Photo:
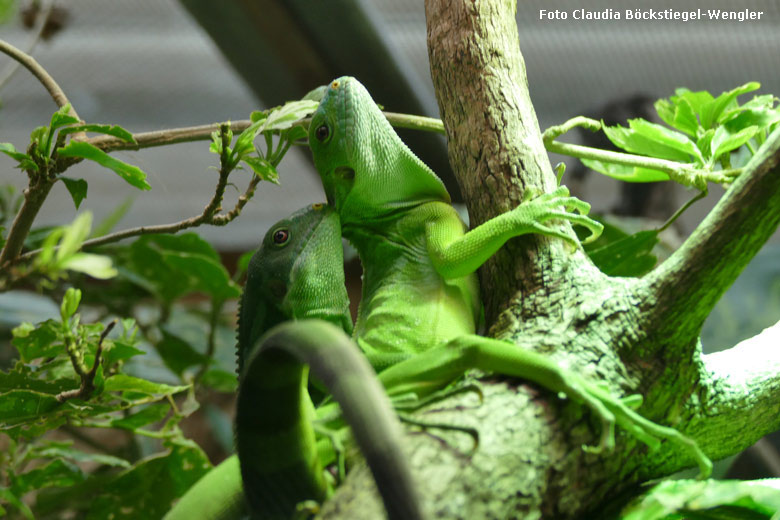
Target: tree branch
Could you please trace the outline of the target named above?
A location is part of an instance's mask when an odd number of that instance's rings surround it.
[[[744,172],[733,184],[705,219],[677,251],[644,279],[644,290],[650,291],[646,301],[653,303],[643,321],[642,328],[655,331],[661,337],[668,335],[678,342],[693,345],[704,321],[722,295],[731,285],[744,268],[776,230],[780,221],[780,131],[775,131],[746,167]]]
[[[28,69],[41,83],[47,90],[57,105],[61,107],[69,104],[68,98],[56,82],[40,64],[31,56],[27,54],[5,41],[0,39],[0,52],[4,53],[11,57]],[[81,119],[71,104],[70,110],[70,114],[77,119]]]

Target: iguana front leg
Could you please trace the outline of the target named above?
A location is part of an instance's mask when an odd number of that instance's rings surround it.
[[[563,239],[576,247],[579,243],[577,238],[547,224],[550,220],[563,220],[586,227],[592,234],[582,243],[588,243],[598,238],[603,230],[603,225],[586,216],[590,208],[589,204],[569,195],[569,191],[564,185],[551,192],[525,201],[512,210],[497,216],[464,234],[463,226],[448,204],[430,202],[417,210],[426,223],[425,227],[428,252],[435,268],[444,279],[463,277],[475,271],[509,239],[521,235],[534,233]]]

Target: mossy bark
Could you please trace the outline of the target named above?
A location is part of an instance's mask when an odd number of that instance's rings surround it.
[[[674,427],[694,438],[715,459],[740,451],[780,425],[780,324],[725,353],[702,357],[698,337],[703,318],[777,227],[780,218],[780,133],[776,133],[703,223],[676,254],[644,279],[609,278],[598,271],[581,251],[570,248],[562,241],[530,236],[513,239],[479,271],[491,335],[543,353],[590,378],[603,381],[617,394],[641,393],[645,400],[639,412],[653,421]],[[472,454],[469,437],[449,432],[408,433],[407,444],[420,488],[432,518],[575,518],[603,511],[605,505],[641,482],[693,465],[679,448],[666,441],[655,452],[620,430],[614,452],[597,455],[584,452],[581,445],[596,443],[599,427],[583,409],[539,388],[496,376],[483,380],[485,399],[480,405],[473,395],[455,397],[419,413],[422,420],[475,426],[480,432],[479,448]],[[555,183],[530,99],[518,38],[513,1],[426,0],[428,43],[433,80],[448,138],[450,159],[475,226],[519,204],[527,187],[551,192]],[[323,509],[322,518],[379,518],[383,514],[367,470],[357,468]]]

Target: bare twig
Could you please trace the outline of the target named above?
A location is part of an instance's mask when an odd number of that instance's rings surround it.
[[[36,17],[35,25],[32,29],[33,35],[28,44],[24,52],[31,55],[41,38],[54,6],[54,0],[44,0],[43,5]],[[0,75],[0,90],[4,87],[13,76],[19,68],[20,62],[16,61],[7,66]]]
[[[8,55],[17,61],[31,72],[41,83],[47,90],[57,105],[62,107],[70,103],[65,94],[56,82],[48,73],[33,57],[10,44],[4,40],[0,40],[0,52]],[[77,119],[81,119],[71,105],[70,110],[70,114]]]
[[[72,346],[68,346],[68,351],[75,371],[80,377],[81,381],[80,388],[61,392],[55,396],[60,403],[73,398],[83,399],[88,398],[95,391],[94,380],[101,362],[102,349],[104,340],[117,323],[116,319],[109,323],[101,334],[98,342],[93,365],[89,371],[85,371],[83,366],[81,360],[77,359],[76,354],[73,350]]]

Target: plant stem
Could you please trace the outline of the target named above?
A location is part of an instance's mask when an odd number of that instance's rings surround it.
[[[57,105],[61,107],[69,104],[67,97],[63,91],[53,78],[48,73],[33,57],[5,41],[0,39],[0,52],[6,54],[14,59],[30,71],[41,83],[47,90]],[[70,114],[77,119],[81,119],[71,105],[70,110]]]

